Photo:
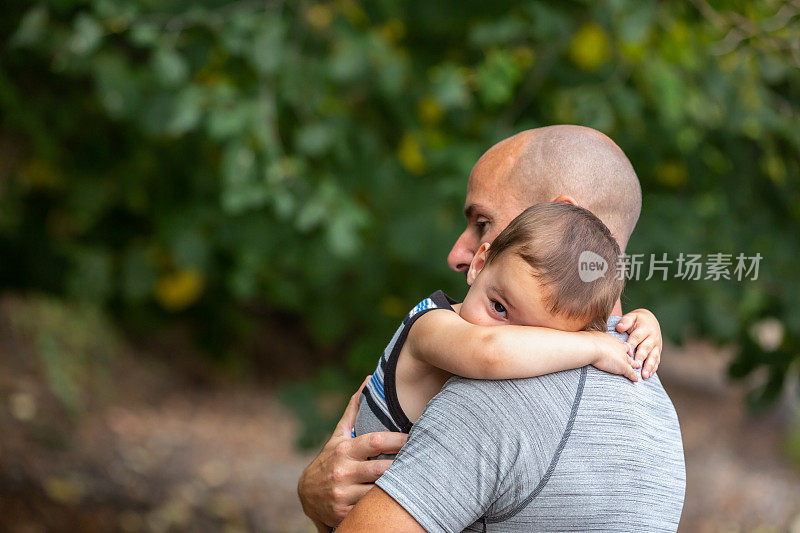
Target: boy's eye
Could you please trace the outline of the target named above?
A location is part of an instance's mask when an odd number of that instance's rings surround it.
[[[492,300],[491,303],[493,310],[497,313],[502,316],[505,316],[507,312],[505,307],[499,302],[495,300]]]
[[[479,231],[482,233],[485,231],[486,227],[488,224],[488,220],[480,220],[475,222],[475,224]]]

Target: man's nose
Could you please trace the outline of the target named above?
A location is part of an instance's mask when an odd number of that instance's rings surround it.
[[[474,256],[475,252],[474,248],[471,244],[471,240],[467,234],[467,230],[465,230],[459,237],[448,255],[447,260],[449,268],[458,272],[466,272]]]

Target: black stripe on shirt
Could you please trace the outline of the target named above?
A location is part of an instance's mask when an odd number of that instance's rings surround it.
[[[365,387],[362,392],[370,409],[377,419],[383,424],[387,431],[401,432],[401,430],[393,421],[392,422],[380,408],[372,397],[370,391]]]

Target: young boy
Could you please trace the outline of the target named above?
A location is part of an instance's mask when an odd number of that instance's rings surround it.
[[[607,320],[625,284],[614,272],[620,249],[607,227],[589,211],[571,204],[558,202],[534,205],[523,212],[490,244],[484,242],[475,256],[466,275],[470,288],[462,304],[457,303],[439,290],[410,311],[385,349],[376,369],[361,395],[354,436],[376,431],[409,431],[428,403],[453,374],[475,379],[507,379],[532,377],[588,365],[638,381],[636,370],[642,364],[631,357],[635,348],[605,333]],[[582,281],[579,272],[579,257],[586,251],[593,252],[607,264],[605,274],[591,281]],[[651,313],[634,311],[639,338],[660,344],[660,328]]]

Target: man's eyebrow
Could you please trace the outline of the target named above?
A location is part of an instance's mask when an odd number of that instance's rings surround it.
[[[468,220],[474,216],[475,216],[478,211],[486,212],[485,208],[479,204],[471,204],[465,207],[464,211],[464,215]]]

